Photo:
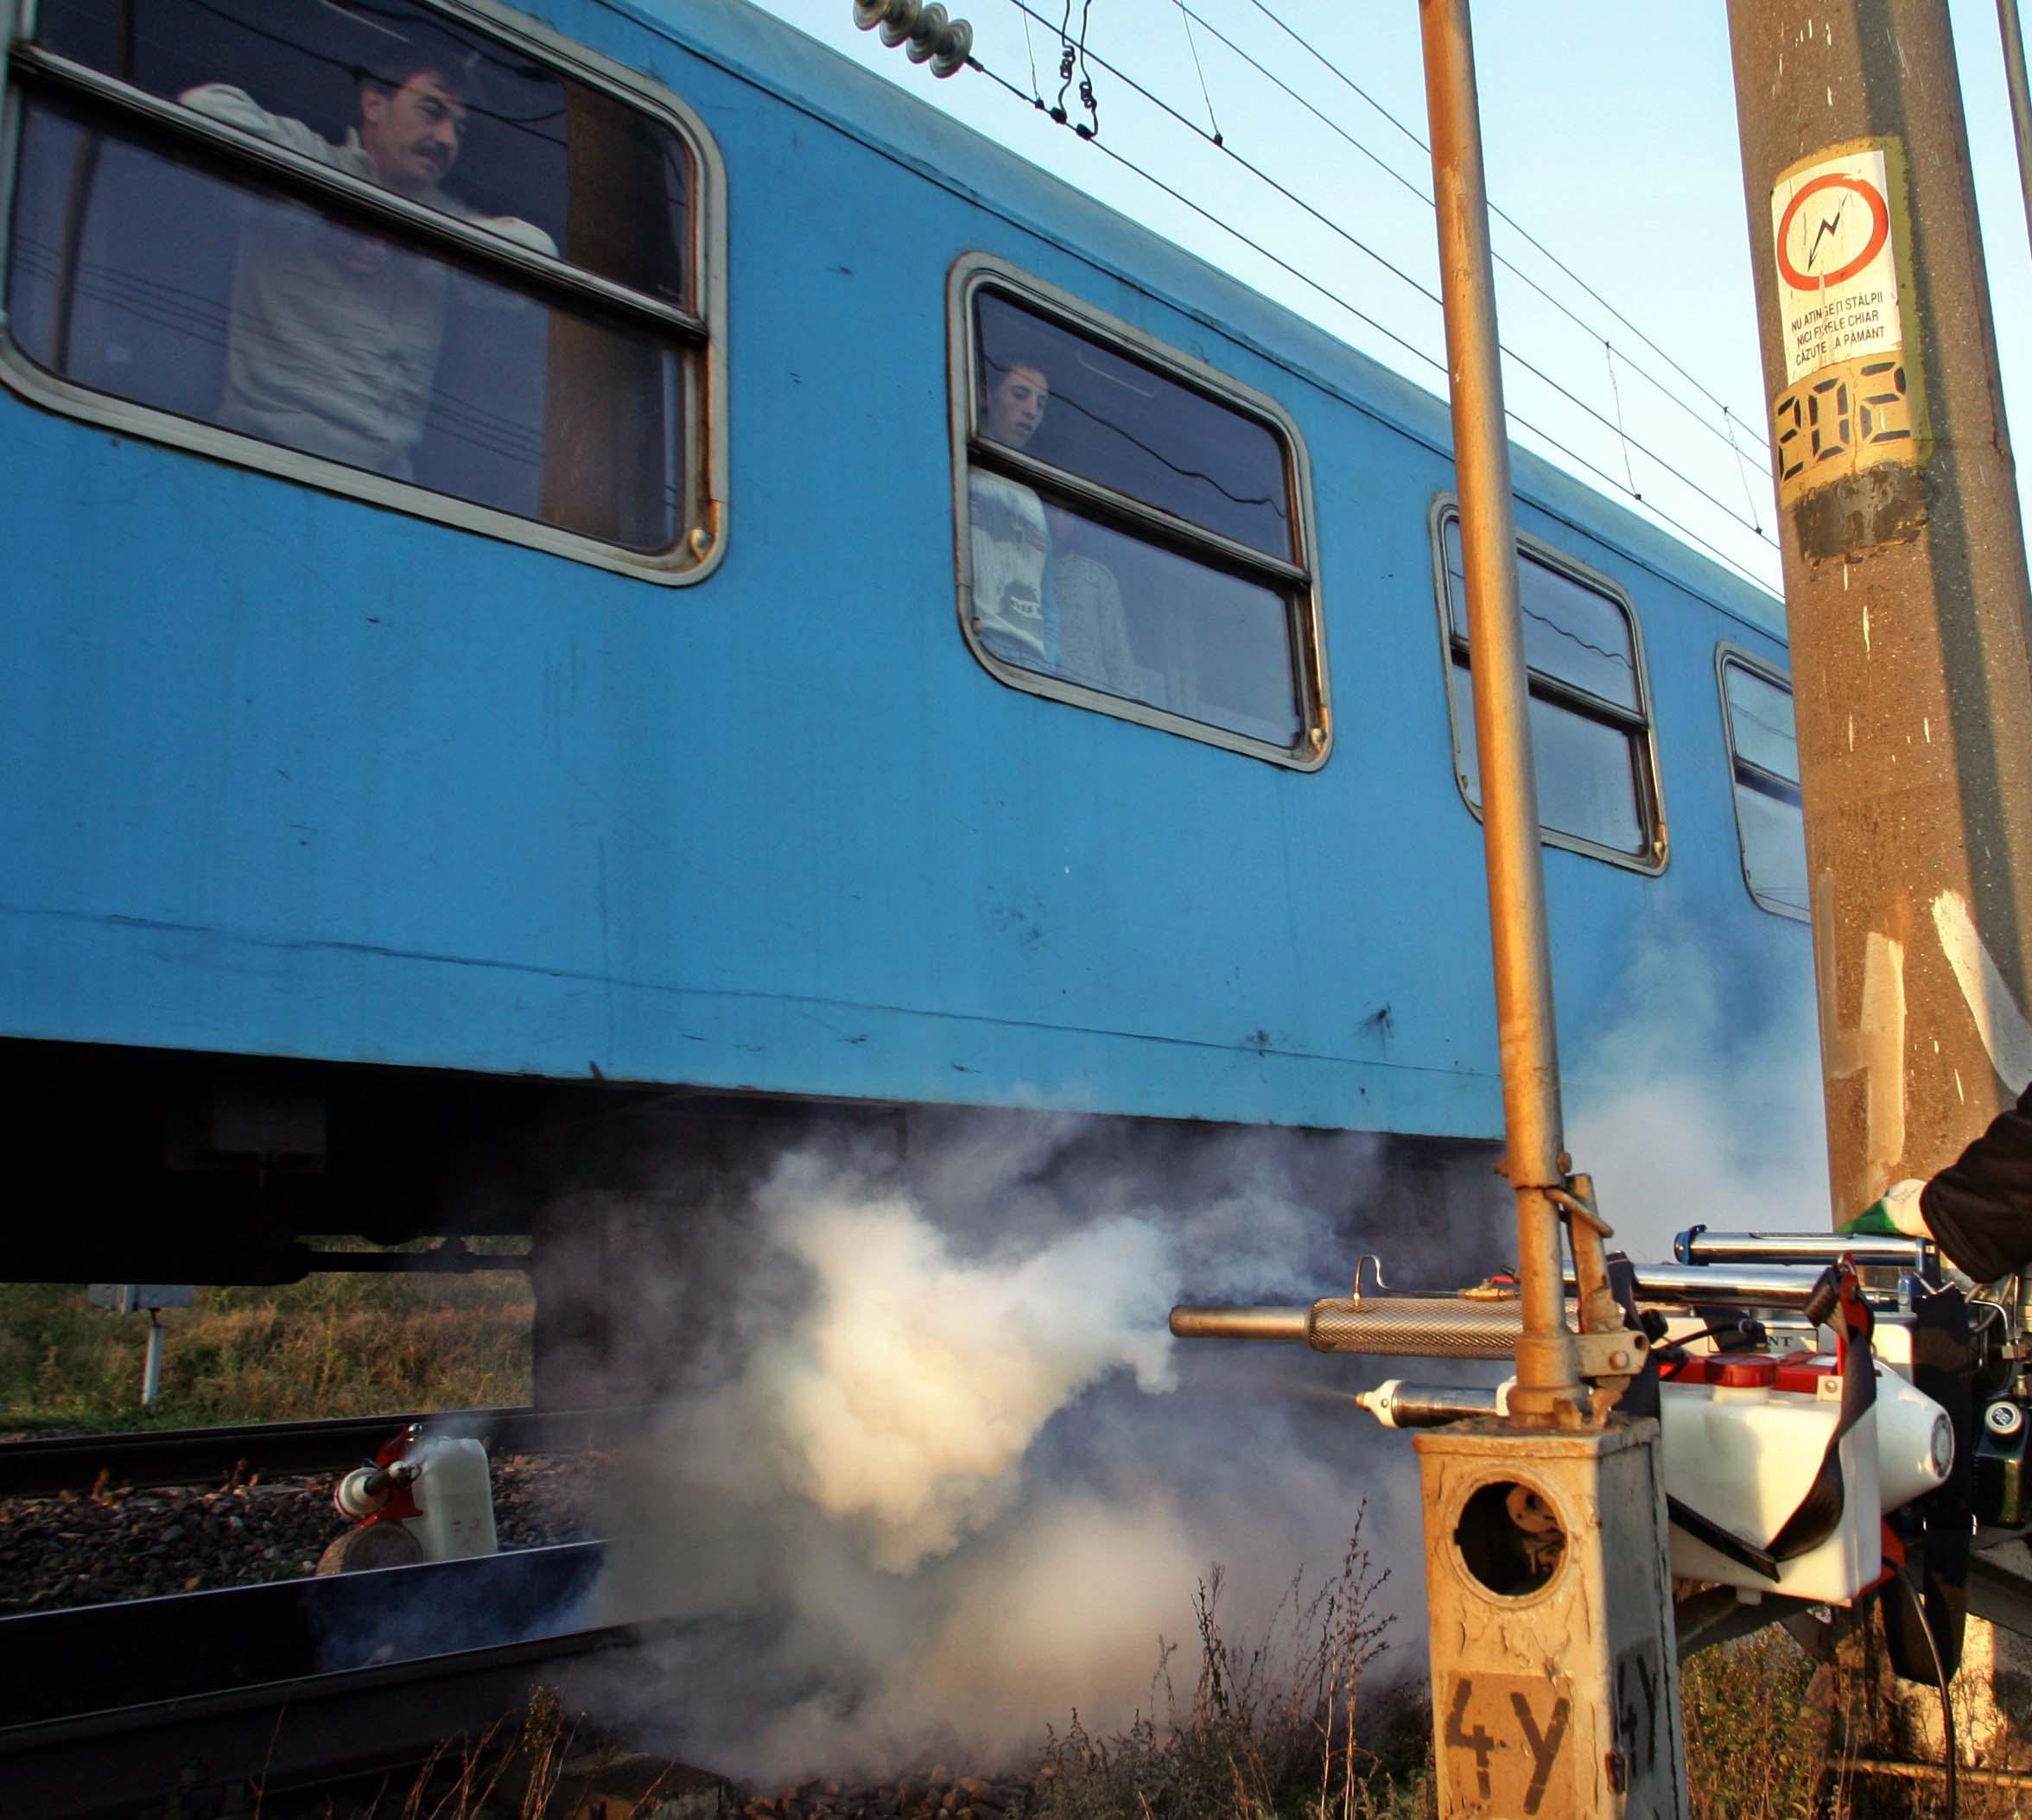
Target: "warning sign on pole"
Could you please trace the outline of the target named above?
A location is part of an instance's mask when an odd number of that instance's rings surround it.
[[[1884,154],[1874,149],[1810,163],[1783,179],[1773,189],[1774,243],[1790,384],[1840,360],[1899,351],[1902,339]]]
[[[1883,460],[1919,460],[1908,390],[1897,273],[1897,240],[1903,224],[1895,215],[1886,151],[1877,146],[1823,155],[1796,166],[1779,178],[1771,194],[1773,248],[1786,367],[1785,384],[1772,404],[1781,502]]]

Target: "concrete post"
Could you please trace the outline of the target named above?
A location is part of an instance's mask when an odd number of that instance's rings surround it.
[[[1676,1820],[1686,1811],[1663,1486],[1657,1467],[1656,1423],[1648,1420],[1590,1433],[1521,1436],[1491,1423],[1463,1424],[1416,1435],[1426,1516],[1426,1574],[1433,1644],[1432,1679],[1440,1816],[1494,1820],[1610,1816]]]
[[[160,1321],[158,1310],[152,1308],[148,1310],[149,1320],[144,1357],[143,1379],[141,1400],[143,1407],[152,1405],[158,1397],[165,1335],[165,1330]]]
[[[1745,184],[1776,461],[1819,998],[1832,1208],[1837,1217],[1864,1208],[1894,1181],[1936,1171],[2032,1078],[2032,726],[2027,574],[1949,25],[1944,0],[1730,0]]]
[[[2032,1079],[2032,684],[2026,566],[1948,15],[1943,0],[1729,0],[1739,124],[1778,483],[1782,558],[1794,676],[1834,1217],[1862,1209],[1893,1182],[1936,1172]],[[1937,1569],[1952,1582],[1966,1546],[1965,1522],[1942,1521]]]

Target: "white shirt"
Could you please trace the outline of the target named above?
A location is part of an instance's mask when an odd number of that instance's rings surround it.
[[[232,282],[225,382],[217,422],[270,441],[403,479],[411,478],[441,342],[453,267],[382,238],[340,225],[312,207],[251,197]],[[373,162],[352,133],[337,147],[300,121],[269,113],[236,86],[213,83],[183,92],[181,104],[225,124],[369,181],[379,181]],[[547,255],[557,250],[549,234],[519,219],[485,217],[435,187],[414,200]]]
[[[968,477],[974,621],[980,640],[993,654],[1026,668],[1049,670],[1057,667],[1057,628],[1045,606],[1045,587],[1050,536],[1041,503],[1030,487],[977,468]]]

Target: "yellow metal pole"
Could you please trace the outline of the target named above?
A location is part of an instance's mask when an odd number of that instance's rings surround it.
[[[1466,0],[1420,0],[1466,589],[1507,1142],[1506,1171],[1516,1197],[1522,1332],[1511,1417],[1524,1426],[1575,1426],[1586,1418],[1574,1346],[1565,1323],[1559,1212],[1548,1192],[1565,1182],[1559,1089],[1537,800],[1530,743],[1512,498],[1473,53]]]
[[[2032,236],[2032,88],[2029,88],[2026,57],[2016,0],[1998,0],[2000,30],[2003,49],[2006,76],[2029,236]]]

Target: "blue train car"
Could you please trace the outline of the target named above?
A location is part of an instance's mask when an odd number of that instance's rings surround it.
[[[1207,1124],[1378,1132],[1422,1156],[1486,1157],[1501,1119],[1448,424],[1444,405],[1188,256],[742,4],[461,0],[29,0],[10,35],[4,99],[3,618],[0,1053],[29,1183],[5,1266],[16,1276],[260,1280],[300,1269],[299,1233],[525,1230],[593,1165],[615,1114],[682,1108],[701,1156],[722,1159],[756,1120],[959,1107],[1090,1113],[1163,1135]],[[1538,462],[1516,475],[1558,992],[1570,1039],[1612,1012],[1635,947],[1665,926],[1698,931],[1745,1001],[1809,968],[1783,647],[1773,601]],[[85,1183],[104,1217],[64,1219]]]

